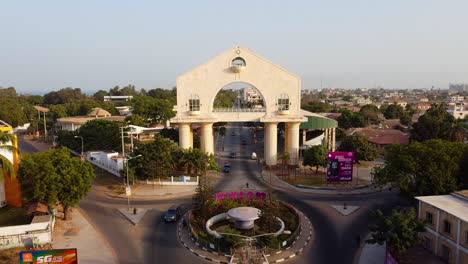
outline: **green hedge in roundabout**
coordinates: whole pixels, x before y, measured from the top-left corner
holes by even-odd
[[[189,212],[189,224],[192,235],[201,245],[208,249],[224,252],[230,254],[233,248],[242,244],[243,240],[247,237],[259,236],[255,239],[256,244],[264,247],[266,252],[271,252],[279,250],[290,245],[298,235],[300,231],[300,219],[295,208],[274,198],[272,195],[263,193],[244,193],[237,193],[232,192],[213,194],[213,200],[208,195],[203,199],[194,199],[196,208]],[[239,207],[253,207],[259,209],[261,212],[258,219],[254,223],[254,227],[247,230],[237,229],[235,226],[235,221],[231,219],[222,220],[212,225],[210,229],[223,234],[220,239],[206,232],[206,224],[207,220],[214,216],[230,211],[228,210]],[[287,231],[277,236],[271,235],[260,236],[259,235],[276,233],[280,228],[281,224],[276,218],[280,218],[283,222]],[[237,235],[224,235],[225,233],[235,234]]]

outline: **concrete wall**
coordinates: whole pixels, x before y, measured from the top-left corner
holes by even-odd
[[[184,180],[179,177],[175,177],[171,176],[171,181],[162,181],[159,179],[154,181],[147,180],[142,182],[150,185],[154,184],[155,185],[172,186],[191,185],[198,185],[199,181],[199,177],[191,177],[191,179],[189,180]]]
[[[89,151],[91,152],[86,152],[85,156],[87,161],[107,171],[112,174],[120,177],[120,172],[123,168],[123,158],[113,159],[113,157],[118,156],[118,152],[113,152],[93,151]]]
[[[49,221],[45,222],[38,223],[34,223],[27,225],[22,225],[3,227],[0,228],[0,249],[12,248],[22,246],[29,247],[33,246],[33,240],[35,244],[42,244],[51,243],[52,239],[52,232],[55,221],[54,217],[51,214]]]

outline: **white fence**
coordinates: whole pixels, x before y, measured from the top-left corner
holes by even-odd
[[[190,177],[186,176],[176,177],[171,176],[171,177],[166,179],[168,180],[166,181],[160,179],[153,181],[148,180],[141,182],[144,183],[149,184],[169,186],[174,185],[172,186],[183,185],[198,185],[199,181],[199,177]]]
[[[55,222],[55,218],[51,215],[46,216],[35,216],[30,224],[26,225],[18,225],[14,226],[0,227],[0,249],[4,249],[23,246],[26,247],[33,247],[34,245],[51,243],[52,239],[52,233]]]

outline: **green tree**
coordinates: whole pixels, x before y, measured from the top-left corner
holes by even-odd
[[[27,123],[29,120],[24,111],[27,104],[22,104],[17,95],[15,88],[12,87],[3,89],[0,86],[0,120],[2,120],[14,127]],[[35,112],[35,113],[37,117],[37,112]]]
[[[147,95],[159,99],[167,100],[174,104],[176,104],[177,97],[176,90],[177,89],[173,89],[169,90],[160,88],[155,88],[157,89],[152,89],[147,92]]]
[[[135,159],[134,163],[130,163],[130,167],[134,167],[138,176],[144,179],[151,179],[171,176],[176,167],[176,163],[173,157],[172,153],[178,150],[178,146],[172,141],[159,135],[156,135],[153,142],[147,143],[137,143],[135,150],[135,155],[142,155],[142,157]]]
[[[189,175],[192,176],[204,175],[205,172],[207,168],[207,159],[208,159],[207,155],[200,150],[200,149],[195,148],[191,148],[187,150],[183,150],[183,154],[179,162]]]
[[[375,105],[369,104],[367,105],[362,106],[359,112],[363,117],[365,121],[366,121],[368,125],[372,123],[377,123],[379,119],[380,110],[379,112],[379,110]]]
[[[270,199],[266,199],[262,208],[259,219],[256,221],[257,223],[260,227],[265,229],[264,231],[268,233],[270,233],[274,232],[278,230],[279,222],[276,217],[279,215],[279,209],[278,211],[279,204],[277,200],[270,197]]]
[[[136,126],[140,126],[145,127],[149,125],[149,120],[144,118],[141,116],[137,114],[132,114],[131,116],[127,117],[126,116],[126,121],[127,121],[131,124]]]
[[[412,118],[409,113],[405,112],[398,118],[400,119],[400,123],[404,125],[410,125],[412,120]]]
[[[74,206],[88,193],[91,188],[91,182],[95,175],[91,164],[71,156],[65,147],[60,149],[51,149],[45,152],[40,152],[30,155],[25,156],[20,164],[18,173],[24,197],[31,201],[40,201],[45,203],[50,206],[61,204],[64,209],[64,219],[69,220],[68,209]]]
[[[347,102],[351,102],[354,97],[350,95],[346,95],[342,97],[342,100]]]
[[[396,144],[391,146],[387,151],[385,157],[385,162],[383,167],[377,167],[373,173],[375,182],[381,185],[390,183],[398,187],[402,195],[410,199],[416,196],[422,196],[448,194],[461,188],[467,186],[463,186],[466,173],[462,169],[463,164],[468,163],[468,148],[465,144],[456,142],[451,142],[443,140],[431,140],[423,142],[415,142],[405,145]]]
[[[353,127],[364,127],[365,123],[364,119],[362,115],[358,113],[354,113],[347,109],[344,109],[340,110],[341,114],[338,120],[338,124],[340,128],[347,129]]]
[[[310,101],[306,104],[304,104],[300,107],[305,110],[316,113],[327,113],[332,111],[333,110],[333,106],[330,104],[318,101]]]
[[[412,208],[406,212],[402,212],[395,210],[393,210],[390,216],[386,216],[379,210],[371,212],[371,216],[374,220],[374,223],[369,226],[371,233],[371,238],[365,241],[366,243],[383,245],[385,242],[391,252],[397,256],[399,256],[408,249],[421,243],[421,239],[418,234],[425,231],[424,225],[417,217],[415,210]]]
[[[15,179],[16,175],[13,163],[2,153],[9,152],[15,152],[19,151],[14,146],[10,145],[10,142],[13,142],[13,137],[12,135],[5,132],[0,132],[0,180],[2,180],[5,174],[6,175],[10,175],[8,176]]]
[[[87,98],[87,96],[83,93],[82,92],[80,88],[73,88],[67,87],[69,88],[65,88],[58,90],[60,91],[53,91],[48,93],[44,95],[44,104],[49,105],[63,104],[71,101],[78,100],[78,101]]]
[[[316,167],[316,174],[318,174],[318,171],[319,167],[325,167],[327,164],[327,160],[328,150],[324,143],[320,145],[310,147],[309,149],[305,150],[303,158],[303,165],[306,166],[312,166]]]
[[[411,131],[411,140],[419,141],[423,141],[431,139],[444,139],[449,140],[451,136],[453,129],[455,121],[454,117],[447,112],[447,106],[444,104],[433,104],[432,106],[424,115],[420,116],[417,122],[413,124],[413,128]]]
[[[230,108],[234,106],[234,103],[237,99],[238,92],[233,90],[221,90],[216,96],[214,100],[214,108]]]
[[[139,95],[134,97],[131,103],[133,107],[133,113],[137,114],[146,119],[150,119],[152,124],[160,124],[165,122],[171,118],[175,116],[175,112],[173,110],[173,105],[170,101],[163,99],[159,99],[144,95]]]
[[[199,184],[196,189],[193,198],[192,197],[194,207],[195,215],[202,219],[208,219],[206,218],[210,216],[208,214],[210,210],[214,203],[214,187],[208,182],[204,181],[200,181]]]
[[[385,118],[388,119],[395,119],[400,118],[400,117],[404,112],[403,108],[399,105],[395,103],[394,104],[388,105],[383,113]]]
[[[346,136],[343,140],[339,148],[340,151],[351,151],[355,152],[355,160],[358,164],[362,160],[369,161],[373,160],[377,158],[377,150],[375,146],[369,142],[365,136],[355,134],[357,135]]]
[[[121,131],[120,127],[127,125],[122,122],[118,122],[100,119],[99,119],[89,121],[79,128],[79,130],[74,132],[64,131],[58,131],[58,141],[61,146],[65,146],[76,151],[81,151],[81,142],[74,136],[79,136],[83,137],[84,147],[84,151],[93,150],[121,150]]]
[[[103,90],[100,90],[96,92],[93,96],[95,100],[102,102],[104,101],[104,96],[108,96],[109,94],[108,92]]]

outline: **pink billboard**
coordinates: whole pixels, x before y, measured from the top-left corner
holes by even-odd
[[[327,160],[328,161],[327,166],[327,182],[351,182],[353,173],[354,152],[329,152]]]

